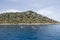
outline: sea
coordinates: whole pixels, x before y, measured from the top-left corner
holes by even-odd
[[[0,40],[60,40],[60,24],[50,24],[52,25],[48,24],[50,25],[0,25]]]

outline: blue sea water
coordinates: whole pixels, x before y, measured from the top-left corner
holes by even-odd
[[[60,40],[60,25],[0,25],[0,40]]]

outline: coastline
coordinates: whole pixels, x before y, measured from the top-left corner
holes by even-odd
[[[56,24],[60,24],[60,23],[1,23],[0,25],[45,25]]]

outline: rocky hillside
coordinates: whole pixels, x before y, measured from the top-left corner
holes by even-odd
[[[42,15],[36,13],[36,12],[31,11],[28,11],[24,12],[15,12],[17,13],[9,12],[1,14],[0,15],[0,23],[56,23],[57,21],[51,19]]]

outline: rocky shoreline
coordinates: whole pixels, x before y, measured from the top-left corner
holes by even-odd
[[[0,25],[44,25],[55,24],[60,24],[60,23],[1,23]]]

